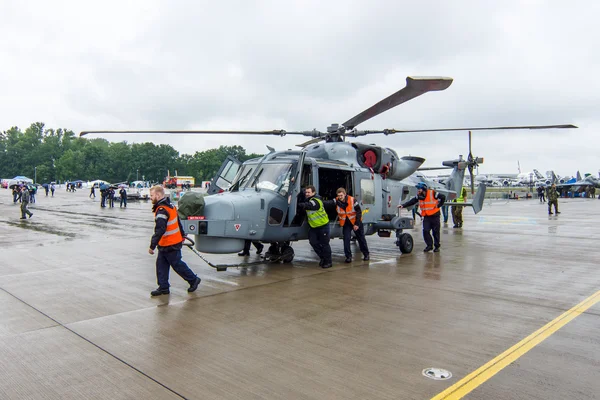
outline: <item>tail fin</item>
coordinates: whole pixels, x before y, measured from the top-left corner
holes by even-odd
[[[577,170],[576,179],[578,181],[582,180],[582,178],[579,170],[578,172]]]
[[[448,178],[445,182],[445,186],[447,190],[452,191],[458,193],[462,190],[466,168],[467,164],[461,155],[458,160],[453,160],[443,161],[442,165],[453,168],[453,170]]]
[[[536,179],[541,179],[541,180],[545,179],[543,175],[536,169],[533,169],[533,171],[536,177]]]
[[[474,196],[472,202],[473,209],[475,214],[479,213],[482,210],[485,197],[485,193],[487,188],[485,184],[480,184],[478,187],[477,191]]]

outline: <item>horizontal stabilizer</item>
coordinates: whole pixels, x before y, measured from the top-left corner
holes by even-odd
[[[485,194],[487,187],[485,184],[479,184],[476,192],[471,202],[455,202],[445,203],[445,205],[463,207],[472,207],[475,214],[479,213],[482,210],[485,197]]]

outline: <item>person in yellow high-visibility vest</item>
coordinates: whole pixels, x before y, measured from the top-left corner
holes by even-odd
[[[309,227],[309,242],[313,249],[320,259],[319,265],[323,268],[328,268],[332,267],[332,257],[330,243],[330,234],[329,219],[324,207],[323,201],[316,193],[316,188],[312,185],[308,185],[304,191],[305,201],[298,202],[298,209],[306,211]]]
[[[452,206],[451,208],[452,210],[453,228],[462,228],[463,224],[463,220],[462,216],[463,206]],[[464,203],[467,199],[467,190],[463,186],[461,193],[459,197],[455,199],[455,202]]]

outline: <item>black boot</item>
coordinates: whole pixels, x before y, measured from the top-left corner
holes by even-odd
[[[433,248],[432,246],[428,246],[422,251],[427,252],[428,252],[432,250]]]
[[[256,254],[261,254],[264,248],[264,245],[262,244],[258,244],[257,251],[256,249]]]
[[[158,296],[171,293],[169,292],[171,291],[167,288],[168,289],[163,289],[157,288],[157,289],[152,291],[151,294],[151,296]]]
[[[241,251],[243,252],[238,253],[238,256],[249,256],[250,254],[250,253],[246,251]]]
[[[197,288],[201,281],[201,278],[197,277],[196,278],[194,281],[189,281],[190,285],[190,286],[187,290],[189,293],[194,292]]]

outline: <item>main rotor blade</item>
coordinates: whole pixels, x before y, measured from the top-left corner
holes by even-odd
[[[80,137],[89,134],[164,134],[223,134],[257,135],[274,135],[278,136],[293,135],[299,135],[317,137],[321,135],[321,132],[314,130],[301,132],[280,130],[264,131],[243,131],[227,130],[223,131],[211,130],[97,130],[93,131],[84,131],[80,132]]]
[[[472,159],[472,146],[471,148],[472,142],[472,133],[469,129],[468,135],[469,151],[469,155]]]
[[[343,125],[346,129],[350,130],[362,123],[396,106],[430,91],[437,91],[444,90],[450,86],[453,80],[452,78],[444,77],[406,77],[406,87],[384,99],[345,122]]]
[[[303,143],[295,145],[298,147],[305,147],[312,144],[325,140],[325,137],[318,137],[309,140]]]
[[[418,168],[417,171],[423,171],[436,170],[453,169],[452,167],[426,167],[424,168]]]
[[[474,187],[474,179],[473,168],[473,164],[469,164],[468,168],[470,176],[471,190],[471,192],[472,196],[475,192]]]
[[[488,127],[466,128],[452,128],[432,129],[410,130],[401,130],[391,129],[377,130],[369,131],[371,130],[358,131],[357,136],[360,136],[368,134],[382,133],[386,135],[398,133],[408,133],[431,132],[459,131],[488,130],[516,130],[529,129],[533,130],[538,129],[557,129],[578,128],[577,126],[569,124],[563,125],[543,125],[521,126]],[[353,133],[347,133],[346,136],[351,136]]]

